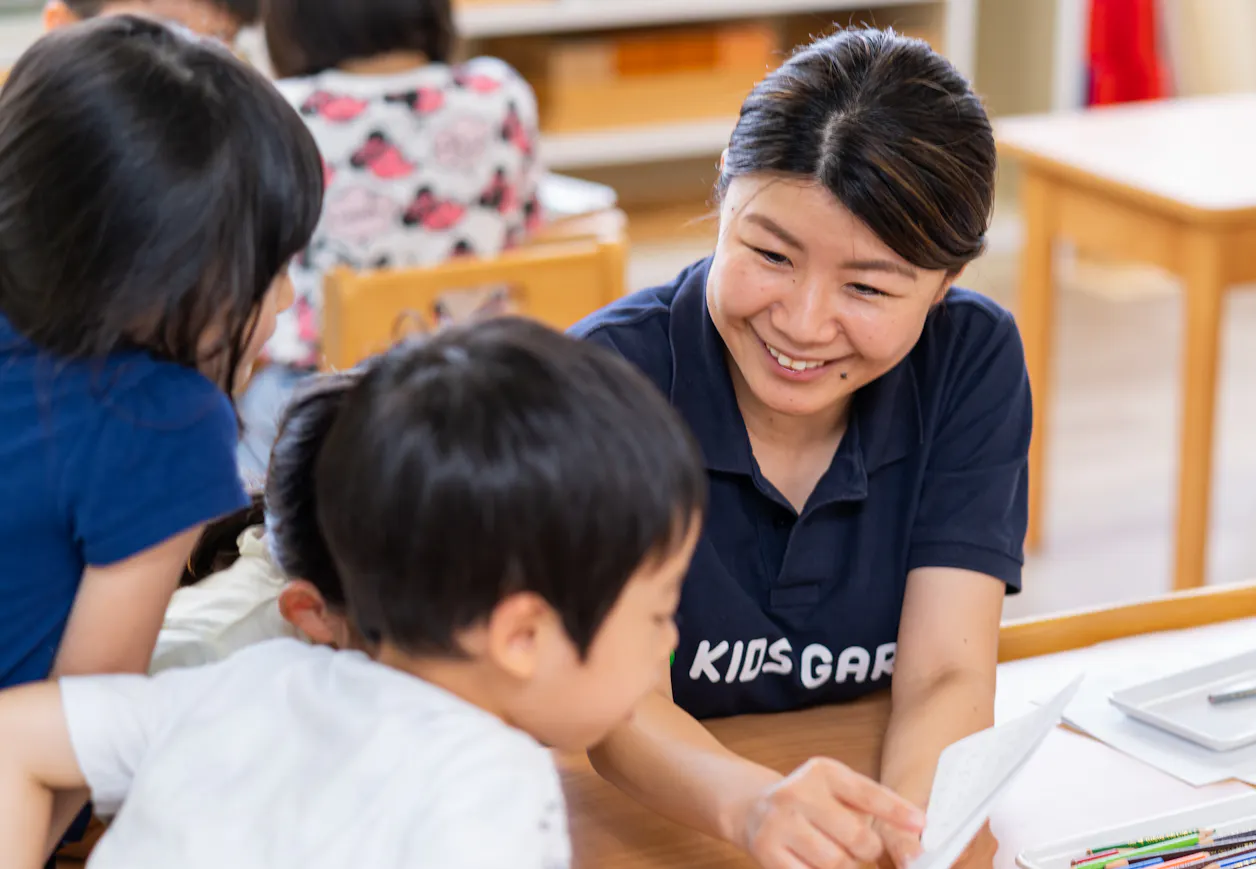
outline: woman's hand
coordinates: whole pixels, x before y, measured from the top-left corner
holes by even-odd
[[[896,828],[877,820],[873,825],[873,829],[880,837],[884,846],[884,853],[879,863],[880,869],[907,869],[915,858],[921,853],[921,835]]]
[[[876,861],[884,851],[883,837],[874,830],[870,820],[918,840],[925,820],[922,810],[882,786],[831,759],[813,758],[766,791],[748,808],[743,825],[744,847],[764,869],[842,869]]]

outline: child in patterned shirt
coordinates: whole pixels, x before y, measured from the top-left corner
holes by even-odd
[[[429,266],[460,256],[493,256],[521,242],[540,221],[537,190],[542,171],[537,155],[537,105],[531,87],[503,61],[481,57],[455,66],[451,61],[455,35],[450,0],[269,0],[263,13],[267,41],[280,92],[302,113],[324,157],[327,187],[323,216],[310,247],[292,269],[297,302],[281,319],[265,353],[266,368],[259,371],[240,407],[245,430],[239,458],[246,477],[262,478],[278,420],[294,383],[317,366],[320,355],[321,275],[338,264],[357,270]]]

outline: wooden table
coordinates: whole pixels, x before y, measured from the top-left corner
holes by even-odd
[[[1016,854],[1030,846],[1101,827],[1245,792],[1246,786],[1230,783],[1196,790],[1086,737],[1059,728],[996,806],[990,825],[1001,846],[995,862],[996,869],[1012,869]],[[1193,632],[1229,630],[1226,642],[1251,645],[1246,635],[1256,633],[1256,626],[1231,620],[1256,613],[1256,585],[1240,587],[1007,625],[1003,657],[1022,660],[1001,665],[996,719],[1003,721],[1028,711],[1031,703],[1083,670],[1094,669],[1135,639],[1042,657],[1028,657],[1039,651],[1071,648],[1092,642],[1191,624],[1214,626],[1190,628]],[[576,869],[750,869],[754,864],[730,847],[673,825],[645,810],[598,777],[583,757],[563,756],[560,761],[569,807]],[[785,773],[816,754],[831,755],[864,774],[876,774],[889,708],[888,696],[883,694],[852,704],[770,716],[750,716],[709,722],[710,728],[730,749]],[[1186,635],[1161,634],[1170,656],[1176,659]],[[1141,662],[1150,661],[1146,647],[1134,650]],[[1067,801],[1057,798],[1061,791],[1071,794]]]
[[[573,869],[726,869],[746,869],[755,865],[731,847],[665,821],[640,806],[598,777],[584,757],[565,755],[560,760],[571,819],[573,846]],[[888,696],[884,694],[840,707],[823,707],[798,713],[742,717],[709,722],[709,729],[734,751],[785,773],[818,754],[835,757],[863,774],[875,775],[879,769],[881,744],[889,712]]]
[[[1256,94],[1121,106],[1076,113],[1005,119],[995,126],[1002,156],[1016,159],[1025,169],[1021,195],[1025,227],[1018,319],[1034,394],[1035,427],[1030,456],[1030,518],[1026,544],[1032,548],[1041,541],[1053,342],[1053,245],[1058,240],[1069,240],[1081,251],[1161,266],[1184,280],[1183,359],[1175,588],[1193,588],[1205,583],[1215,403],[1223,296],[1230,285],[1256,280],[1256,163],[1251,154],[1256,136]]]
[[[1001,633],[996,720],[1001,722],[1027,712],[1029,705],[1082,670],[1094,670],[1117,657],[1125,665],[1132,655],[1141,665],[1155,662],[1147,644],[1153,642],[1182,665],[1183,646],[1217,655],[1232,638],[1213,635],[1224,630],[1249,648],[1256,624],[1238,620],[1256,615],[1256,584],[1200,590],[1144,602],[1005,624]],[[1001,845],[994,869],[1012,869],[1016,854],[1030,845],[1246,791],[1236,783],[1195,790],[1085,737],[1058,728],[995,807],[990,824]],[[599,778],[582,755],[559,757],[569,809],[575,869],[752,869],[752,864],[732,848],[676,826],[652,814]],[[880,695],[852,704],[770,716],[749,716],[710,722],[710,729],[734,751],[784,772],[817,753],[835,757],[865,775],[876,773],[889,710],[888,696]],[[58,869],[83,869],[79,860],[62,859]],[[1068,800],[1057,799],[1060,791],[1071,794]],[[1204,631],[1212,641],[1200,642]]]

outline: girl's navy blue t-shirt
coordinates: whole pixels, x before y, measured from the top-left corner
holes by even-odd
[[[671,670],[676,703],[699,718],[787,710],[851,699],[890,684],[908,572],[919,567],[953,567],[984,573],[1019,591],[1027,517],[1027,460],[1032,418],[1029,385],[1020,337],[1010,313],[983,296],[956,288],[929,314],[918,343],[899,365],[855,394],[850,424],[830,465],[800,515],[759,472],[734,394],[722,341],[707,312],[705,290],[709,259],[688,268],[673,283],[627,296],[573,327],[573,334],[609,347],[637,365],[665,394],[691,427],[704,453],[710,488],[709,513],[683,590],[678,619],[680,638]]]
[[[0,315],[0,688],[46,678],[50,672],[85,568],[118,563],[192,527],[247,505],[236,464],[237,424],[229,399],[212,383],[196,371],[136,351],[84,362],[59,359],[33,346]]]

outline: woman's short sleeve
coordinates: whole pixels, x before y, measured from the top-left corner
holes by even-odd
[[[926,469],[909,551],[908,570],[920,567],[954,567],[987,574],[1005,582],[1013,592],[1020,589],[1028,508],[1028,454],[1032,423],[1031,396],[1021,339],[1012,317],[1001,311],[1002,317],[971,317],[972,328],[956,348],[936,432]]]

